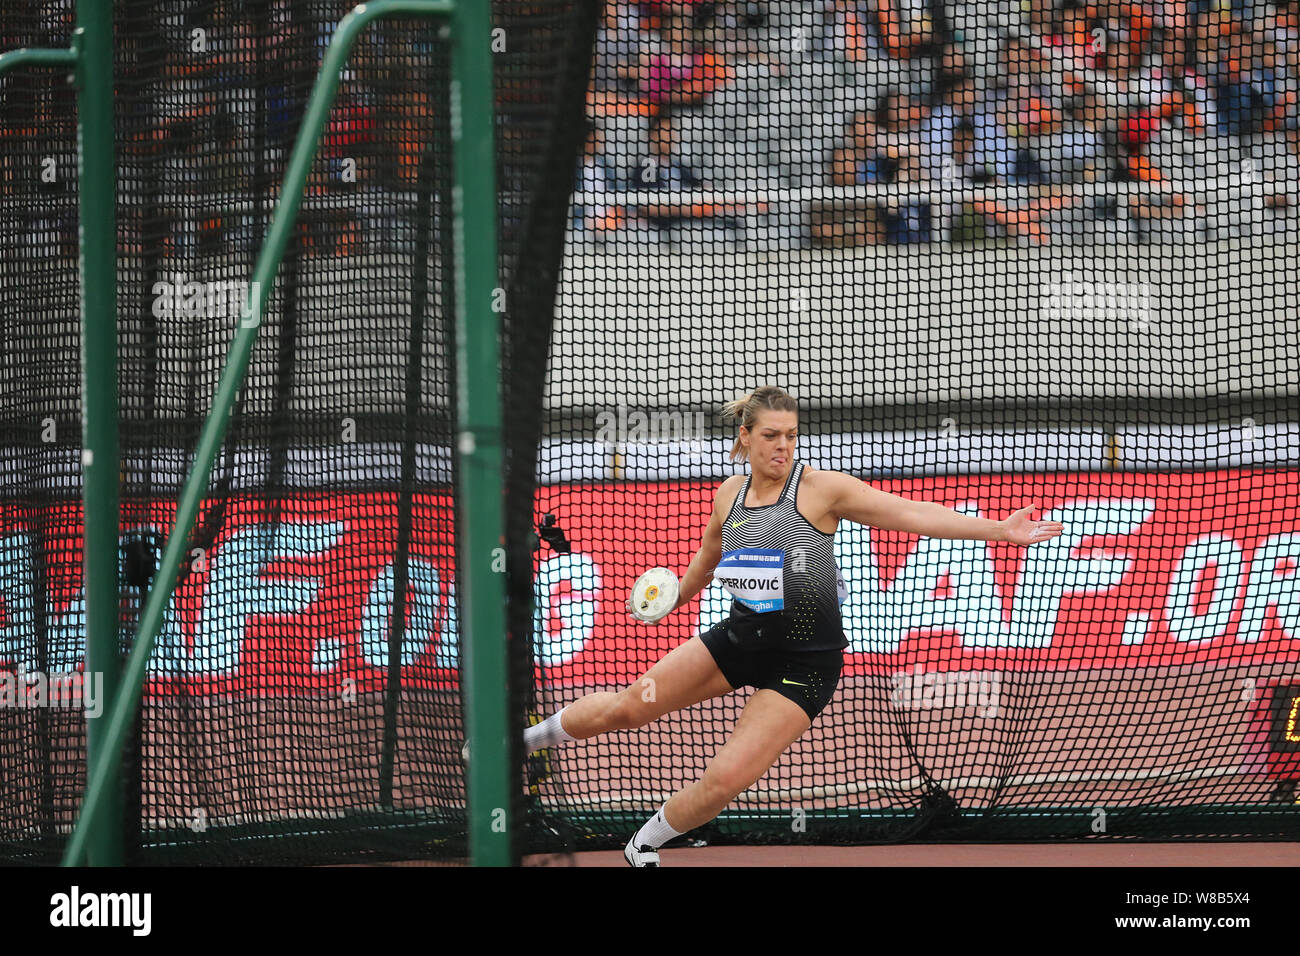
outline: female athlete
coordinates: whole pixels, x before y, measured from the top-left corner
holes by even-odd
[[[746,686],[755,688],[727,742],[715,755],[699,780],[676,792],[631,838],[623,854],[632,867],[660,866],[658,849],[666,842],[708,822],[766,773],[786,749],[807,730],[836,690],[847,640],[842,630],[832,538],[841,520],[939,538],[1003,541],[1028,546],[1060,535],[1063,524],[1030,520],[1031,505],[1000,521],[966,516],[937,504],[895,497],[841,472],[816,470],[796,460],[797,404],[782,388],[766,386],[723,409],[742,423],[730,458],[749,461],[750,474],[729,476],[719,487],[701,545],[683,576],[675,610],[685,605],[715,578],[736,598],[727,620],[677,646],[623,692],[593,692],[525,731],[527,753],[611,731],[642,727],[662,716]],[[654,687],[653,699],[645,700],[644,687]]]

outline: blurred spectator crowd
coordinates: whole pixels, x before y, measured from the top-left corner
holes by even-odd
[[[260,245],[262,229],[277,198],[311,86],[347,2],[310,4],[273,0],[254,6],[229,0],[141,0],[117,12],[121,33],[148,39],[130,45],[118,66],[118,187],[121,252],[133,255],[147,249],[185,256],[233,249],[252,255]],[[431,141],[437,90],[419,80],[432,73],[434,46],[429,31],[369,30],[356,43],[329,113],[298,224],[305,250],[350,254],[365,235],[387,244],[393,234],[411,231],[399,219],[394,192],[414,188],[421,153]],[[72,87],[35,75],[9,79],[0,99],[0,187],[28,210],[38,207],[34,195],[44,196],[51,211],[34,226],[66,253],[76,251],[75,165],[76,105]],[[75,24],[72,0],[42,4],[39,17],[8,19],[11,36],[0,30],[0,49],[66,46]],[[340,190],[375,195],[331,202],[330,193]],[[45,167],[58,171],[58,176],[37,176]]]
[[[1300,140],[1300,4],[1287,0],[1025,0],[1013,4],[946,0],[608,0],[598,35],[588,101],[588,133],[575,184],[574,236],[598,244],[630,236],[657,243],[704,235],[743,243],[821,245],[1008,239],[1036,244],[1060,238],[1168,233],[1207,239],[1285,225],[1292,209]]]
[[[571,238],[581,243],[722,241],[753,248],[1002,240],[1032,243],[1166,235],[1205,239],[1293,228],[1300,135],[1300,0],[606,0],[597,34],[586,105],[588,125],[574,184]],[[117,95],[126,117],[119,143],[124,250],[255,247],[285,168],[287,153],[338,13],[332,6],[267,0],[253,22],[241,3],[146,0],[123,10],[158,35],[156,47],[142,48]],[[347,254],[362,236],[399,234],[383,201],[329,203],[332,190],[411,189],[439,102],[437,92],[411,79],[430,63],[430,40],[414,30],[376,30],[359,43],[331,111],[302,224],[307,245]],[[70,202],[75,138],[72,90],[41,80],[10,80],[0,130],[0,183],[13,194],[20,179],[44,171],[34,190],[48,196],[48,231],[75,247],[75,210]],[[45,4],[22,35],[0,36],[4,46],[64,46],[72,27],[72,3]],[[49,160],[50,143],[63,143],[64,153]]]

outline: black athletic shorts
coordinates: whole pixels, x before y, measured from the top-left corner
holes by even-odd
[[[737,640],[729,618],[700,635],[725,678],[732,687],[752,686],[756,689],[772,689],[799,705],[813,721],[830,700],[837,686],[843,663],[843,651],[838,649],[810,651],[775,649],[747,649]]]

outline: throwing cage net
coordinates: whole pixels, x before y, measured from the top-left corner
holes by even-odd
[[[717,585],[652,629],[622,611],[632,581],[655,564],[683,571],[697,548],[736,430],[717,410],[760,384],[781,384],[801,403],[798,458],[897,493],[996,519],[1034,502],[1067,533],[1041,546],[935,539],[841,523],[834,546],[845,583],[846,666],[834,698],[806,735],[695,840],[811,842],[1217,838],[1296,839],[1300,771],[1296,380],[1294,286],[1300,24],[1293,4],[993,3],[916,0],[595,3],[494,4],[501,287],[512,719],[518,728],[592,690],[628,687],[670,649],[726,615],[730,601]],[[295,862],[465,855],[465,811],[457,592],[448,48],[435,23],[384,21],[370,29],[351,58],[149,674],[126,763],[129,844],[134,861]],[[210,403],[323,48],[347,4],[157,2],[116,8],[123,646],[128,647],[200,426]],[[0,655],[7,706],[0,710],[0,836],[10,861],[56,860],[84,785],[84,712],[94,688],[75,686],[84,640],[80,564],[75,106],[71,89],[47,71],[11,76],[0,87],[0,317],[7,335],[0,415]],[[749,688],[640,727],[511,761],[521,768],[516,852],[615,847],[726,742]],[[15,1],[0,14],[0,48],[68,46],[71,8]]]

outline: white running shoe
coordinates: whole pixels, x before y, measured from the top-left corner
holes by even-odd
[[[632,867],[660,867],[658,850],[648,846],[635,847],[634,842],[636,835],[635,833],[626,846],[624,852],[625,859]]]

